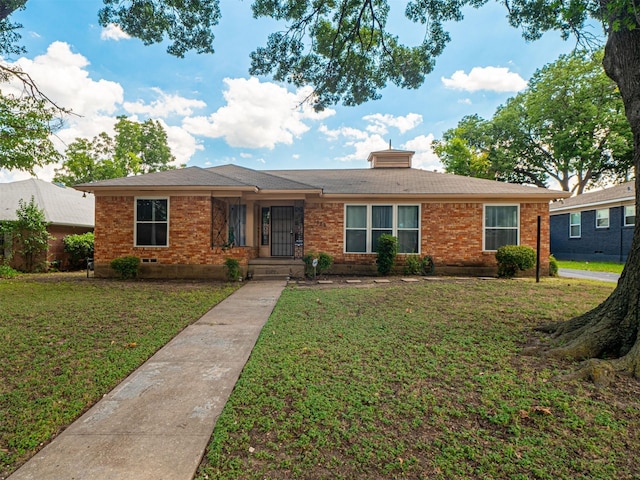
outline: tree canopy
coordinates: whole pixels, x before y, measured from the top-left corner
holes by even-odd
[[[78,138],[67,147],[62,167],[56,170],[54,182],[70,185],[126,176],[168,170],[176,167],[170,164],[175,160],[167,143],[166,133],[160,122],[149,120],[142,123],[130,121],[125,117],[119,117],[118,121],[115,126],[116,134],[114,139],[104,132],[90,140]]]
[[[556,61],[536,71],[530,81],[527,89],[500,106],[491,120],[483,120],[476,115],[463,118],[456,128],[445,131],[442,140],[436,143],[435,150],[450,173],[542,186],[548,186],[551,180],[564,190],[582,193],[585,189],[618,180],[627,180],[633,168],[633,139],[630,127],[625,116],[623,103],[615,83],[607,77],[602,67],[602,51],[590,54],[581,50],[568,55],[563,55]]]

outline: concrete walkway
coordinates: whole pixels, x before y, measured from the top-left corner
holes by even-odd
[[[29,461],[8,478],[12,480],[147,480],[189,480],[193,477],[212,434],[216,422],[255,344],[256,340],[285,286],[285,281],[249,282],[182,332]]]
[[[582,270],[566,269],[559,269],[559,276],[564,277],[570,278],[585,279],[609,282],[617,283],[619,279],[620,274],[606,272],[598,272]]]

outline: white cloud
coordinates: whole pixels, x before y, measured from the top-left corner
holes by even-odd
[[[106,27],[101,30],[100,38],[103,40],[112,40],[117,41],[132,38],[128,34],[121,29],[118,25],[111,23]]]
[[[327,136],[330,141],[335,141],[342,137],[353,139],[360,139],[362,140],[367,138],[371,135],[365,131],[351,127],[342,127],[337,129],[331,130],[325,125],[321,125],[318,130],[326,136]]]
[[[168,125],[162,120],[158,120],[167,133],[167,143],[176,159],[173,163],[174,166],[178,166],[182,164],[186,164],[197,151],[203,151],[204,147],[200,144],[197,141],[194,137],[181,127]]]
[[[368,115],[363,117],[363,119],[371,124],[367,127],[367,131],[383,135],[388,132],[388,127],[393,127],[399,130],[400,134],[403,134],[419,125],[423,119],[422,115],[410,113],[405,116],[396,116],[389,114],[378,114]]]
[[[412,163],[412,167],[428,170],[434,170],[443,171],[442,165],[437,155],[433,151],[432,145],[434,138],[433,133],[428,135],[420,135],[402,145],[402,148],[408,150],[415,152]]]
[[[322,112],[314,112],[310,106],[302,103],[310,93],[309,89],[300,89],[295,94],[282,87],[270,82],[260,82],[256,77],[248,78],[225,79],[226,89],[224,93],[225,105],[209,116],[188,117],[183,120],[183,127],[192,134],[214,138],[222,137],[232,147],[273,149],[277,144],[292,144],[295,138],[299,138],[310,129],[306,121],[317,121],[335,114],[335,110],[327,109]]]
[[[113,114],[122,103],[124,92],[121,84],[101,79],[97,81],[90,78],[86,68],[90,63],[82,54],[73,53],[67,43],[56,41],[49,46],[46,53],[32,59],[20,58],[15,64],[30,75],[42,91],[59,106],[72,109],[75,114],[80,115],[88,119],[100,113]],[[72,115],[69,120],[75,121]]]
[[[151,118],[165,118],[171,115],[188,116],[193,114],[194,109],[201,109],[206,107],[206,103],[202,100],[190,99],[177,95],[168,94],[156,87],[150,89],[157,94],[158,98],[150,103],[146,103],[141,100],[134,102],[124,102],[123,106],[126,111],[132,114],[142,114]]]
[[[461,70],[457,71],[449,78],[442,77],[441,79],[446,88],[461,90],[472,92],[483,90],[499,92],[517,92],[526,88],[527,82],[518,74],[513,72],[509,72],[508,68],[500,67],[475,67],[467,74]]]

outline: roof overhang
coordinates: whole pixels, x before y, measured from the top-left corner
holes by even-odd
[[[578,210],[593,209],[597,207],[617,206],[626,204],[631,203],[635,204],[635,197],[633,196],[616,199],[572,205],[556,207],[550,210],[550,214],[558,213],[562,213],[567,211]]]

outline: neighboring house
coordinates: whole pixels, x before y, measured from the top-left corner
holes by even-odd
[[[552,203],[550,207],[551,243],[551,252],[558,259],[565,260],[625,262],[631,245],[635,224],[635,187],[632,181],[601,190],[586,193]]]
[[[55,238],[50,240],[46,257],[47,262],[58,262],[63,268],[68,260],[68,255],[64,252],[63,237],[72,234],[77,234],[93,231],[95,202],[93,195],[87,195],[72,188],[68,188],[33,178],[27,180],[8,183],[0,183],[0,222],[10,220],[17,220],[16,213],[19,207],[19,200],[29,203],[32,197],[39,208],[44,211],[45,218],[49,225],[47,231]],[[12,239],[5,236],[0,235],[0,261],[8,258],[12,267],[20,269],[24,266],[23,258],[19,255]]]
[[[96,194],[95,276],[112,276],[109,264],[114,258],[133,255],[142,259],[141,275],[148,277],[223,277],[226,257],[238,259],[245,273],[256,274],[266,264],[284,264],[295,277],[302,274],[300,257],[308,253],[326,252],[334,258],[331,274],[375,274],[376,242],[382,233],[394,234],[399,240],[400,252],[398,263],[408,254],[431,255],[439,272],[474,274],[490,274],[496,272],[495,249],[504,244],[523,244],[536,248],[537,218],[541,217],[541,254],[543,270],[548,268],[549,242],[549,201],[569,196],[564,192],[433,172],[410,168],[413,152],[386,150],[369,155],[372,169],[258,171],[234,165],[205,168],[193,167],[78,185],[77,189]]]

